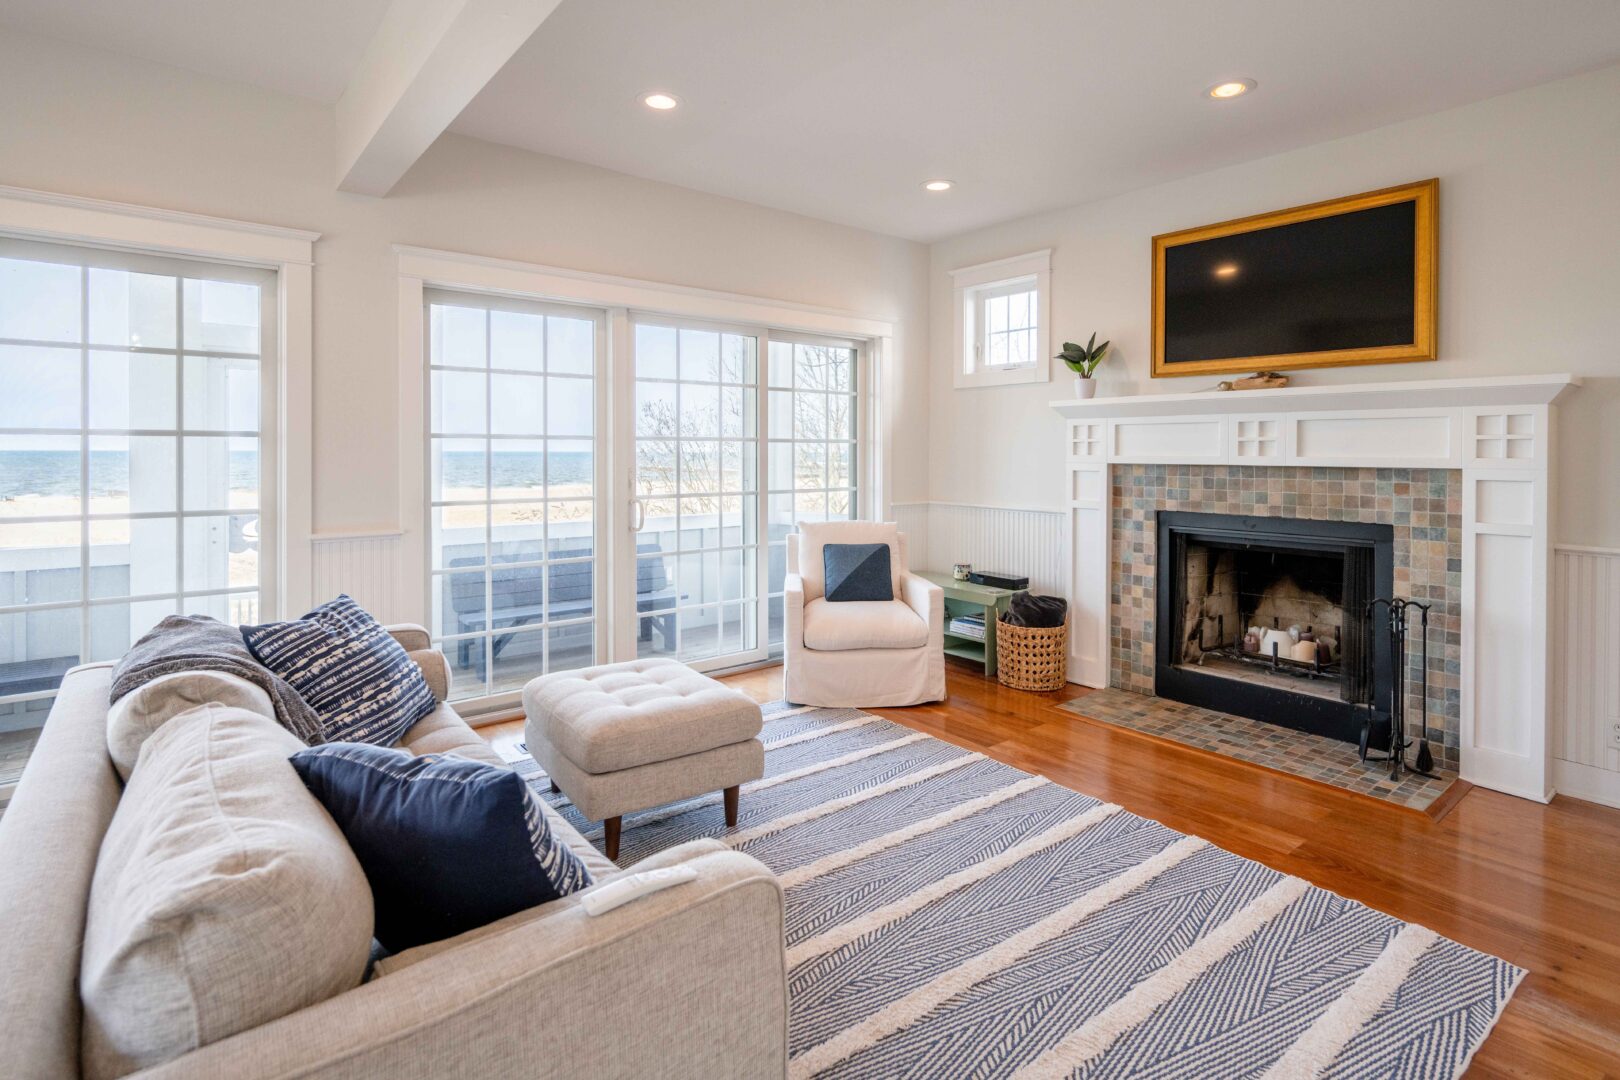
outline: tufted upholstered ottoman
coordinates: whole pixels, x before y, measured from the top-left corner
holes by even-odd
[[[761,709],[752,699],[671,659],[645,659],[546,675],[532,680],[523,689],[528,750],[550,777],[553,789],[565,793],[587,819],[603,820],[606,857],[617,859],[623,815],[717,790],[723,790],[727,825],[736,824],[740,785],[763,776],[764,748],[758,737],[762,727]]]

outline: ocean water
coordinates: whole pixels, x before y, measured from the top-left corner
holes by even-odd
[[[79,454],[69,451],[20,450],[0,452],[0,500],[25,495],[78,495],[80,482]],[[495,452],[490,463],[495,487],[538,486],[545,481],[545,455],[538,451]],[[91,451],[88,468],[91,497],[121,494],[127,491],[128,455],[122,451]],[[484,456],[478,452],[451,451],[441,455],[444,487],[482,487],[484,480]],[[591,453],[560,452],[551,454],[550,482],[554,484],[587,483],[593,474]],[[258,455],[253,451],[231,452],[231,489],[254,489],[258,483]]]
[[[537,451],[497,451],[491,457],[490,468],[492,487],[537,487],[546,481],[546,454]],[[443,488],[482,487],[484,483],[484,455],[477,451],[448,451],[439,455]],[[593,479],[592,453],[584,452],[552,452],[549,456],[549,481],[552,485],[587,483]]]

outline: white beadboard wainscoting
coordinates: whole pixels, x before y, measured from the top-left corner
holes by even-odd
[[[1559,793],[1620,807],[1620,549],[1557,546],[1554,552],[1552,576],[1554,631],[1551,669],[1552,705],[1557,722],[1554,728],[1555,781]]]
[[[345,592],[384,624],[414,620],[407,606],[400,603],[402,537],[401,533],[381,533],[316,536],[313,541],[312,572],[314,603],[321,603]]]
[[[1032,591],[1055,595],[1066,595],[1063,518],[1060,510],[1023,509],[940,502],[894,504],[893,517],[907,535],[911,562],[915,568],[948,572],[955,562],[969,562],[978,570],[1028,574]]]

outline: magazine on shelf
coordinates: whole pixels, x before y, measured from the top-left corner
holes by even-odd
[[[986,635],[984,615],[953,616],[948,625],[949,631],[955,635],[983,640]]]

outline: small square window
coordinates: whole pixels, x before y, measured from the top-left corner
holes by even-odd
[[[955,384],[958,388],[1048,381],[1050,375],[1049,336],[1044,317],[1048,310],[1050,251],[953,271],[956,299],[957,342]]]

